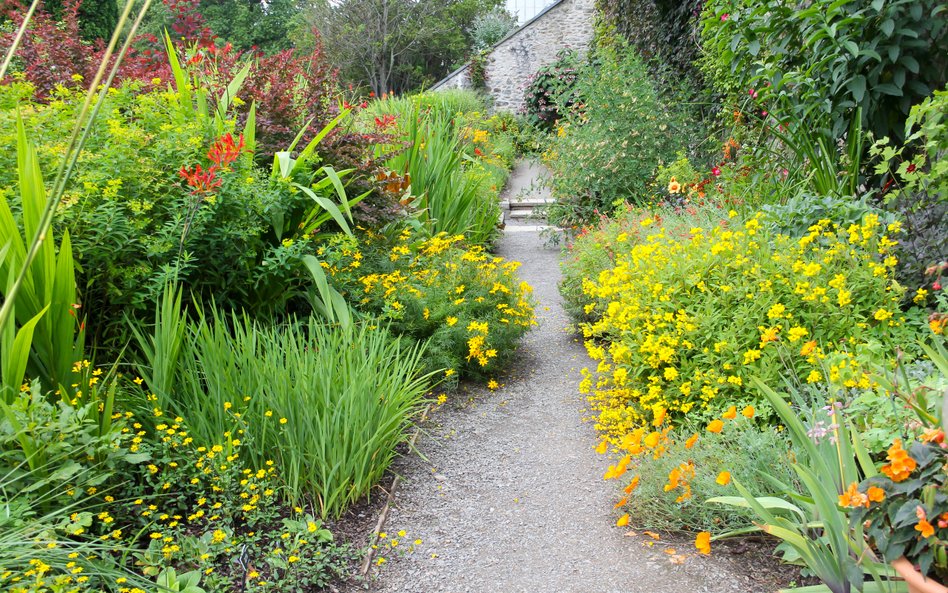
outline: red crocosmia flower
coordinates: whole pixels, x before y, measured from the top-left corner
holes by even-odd
[[[912,164],[909,164],[906,170],[909,173],[911,173],[915,171],[916,170],[916,166],[913,162]]]
[[[192,169],[182,166],[179,171],[179,175],[192,189],[192,194],[196,194],[209,192],[216,188],[221,186],[221,180],[216,176],[218,168],[214,166],[204,170],[199,163]]]
[[[231,133],[227,133],[216,141],[211,147],[207,154],[207,158],[221,169],[225,169],[240,156],[245,146],[244,138],[242,134],[239,137],[236,144]]]
[[[384,130],[392,126],[396,123],[396,117],[391,114],[385,114],[380,118],[375,116],[375,124],[378,129]]]
[[[483,156],[483,152],[478,148],[475,148],[474,153],[478,156]]]

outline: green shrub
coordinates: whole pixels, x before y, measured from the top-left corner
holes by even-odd
[[[676,115],[662,104],[641,59],[621,42],[615,41],[612,46],[600,46],[597,56],[600,66],[583,70],[577,85],[584,104],[559,129],[544,158],[552,172],[552,189],[558,203],[551,207],[549,214],[551,220],[564,227],[592,220],[597,212],[609,213],[615,203],[625,200],[637,203],[647,199],[648,186],[659,164],[672,162],[683,145],[684,132]]]
[[[665,531],[709,531],[718,534],[731,530],[751,527],[755,517],[749,509],[728,509],[704,503],[709,498],[731,494],[733,487],[717,482],[721,471],[727,471],[731,480],[737,480],[755,496],[769,495],[774,487],[762,474],[768,473],[787,483],[795,483],[796,479],[788,464],[790,446],[785,435],[770,427],[759,428],[754,422],[741,418],[720,434],[707,433],[700,427],[694,432],[682,426],[670,434],[659,455],[642,455],[634,459],[628,470],[639,477],[638,485],[622,509],[632,517],[637,528]],[[676,487],[666,488],[677,469],[680,480]],[[704,433],[690,447],[686,444],[693,432]]]
[[[515,272],[520,264],[491,256],[480,246],[463,247],[463,237],[440,234],[428,239],[418,239],[407,229],[392,239],[374,233],[356,239],[338,235],[322,252],[331,280],[355,308],[390,321],[392,332],[428,343],[425,365],[431,370],[445,370],[448,377],[487,378],[498,374],[515,351],[517,340],[535,323],[529,285],[518,280]]]
[[[722,88],[732,96],[752,94],[758,107],[777,115],[783,122],[804,121],[811,127],[826,127],[834,139],[846,133],[852,113],[861,107],[864,126],[881,136],[899,137],[911,106],[945,84],[948,70],[945,47],[948,42],[948,12],[939,0],[921,0],[909,2],[797,2],[742,0],[715,0],[704,5],[702,39],[712,84],[718,83],[714,73],[733,73],[733,80]]]
[[[892,278],[896,258],[892,255],[899,224],[883,225],[875,214],[867,214],[861,223],[842,227],[823,219],[798,240],[767,231],[762,213],[738,223],[726,218],[708,230],[699,226],[683,231],[645,214],[639,221],[640,234],[620,234],[609,248],[614,251],[614,265],[593,277],[568,266],[566,274],[582,274],[585,279],[578,282],[587,298],[584,312],[594,319],[582,325],[591,357],[601,361],[597,372],[588,372],[582,386],[599,414],[601,429],[617,436],[655,415],[708,418],[726,406],[758,402],[759,395],[747,387],[752,375],[775,384],[782,376],[795,382],[869,388],[874,365],[898,344],[905,348],[915,341],[898,304],[903,290]],[[598,236],[578,239],[574,249],[583,250],[585,241],[597,241]]]
[[[314,180],[314,172],[300,167],[289,179],[256,169],[243,137],[236,134],[232,121],[224,126],[228,133],[218,137],[214,121],[194,114],[180,122],[181,94],[131,83],[110,91],[102,109],[103,116],[93,127],[58,212],[55,226],[58,233],[68,229],[79,272],[83,310],[90,325],[90,332],[102,346],[120,346],[124,332],[121,325],[123,315],[140,315],[150,310],[167,281],[175,277],[195,295],[256,311],[284,308],[295,289],[305,283],[298,260],[300,254],[313,251],[311,232],[301,237],[296,226],[318,206],[294,182],[309,186]],[[57,139],[67,135],[83,98],[78,90],[60,89],[50,105],[30,104],[22,108],[26,127],[34,137],[45,139],[37,144],[40,163],[49,171],[62,156],[65,145]],[[4,152],[0,182],[17,220],[23,207],[17,198],[15,153]],[[3,129],[0,145],[14,146],[16,108],[0,112]],[[210,173],[214,145],[236,153],[236,159]],[[314,190],[325,197],[335,197],[332,186]],[[202,182],[196,166],[208,176]]]
[[[533,126],[546,131],[552,130],[556,122],[567,117],[574,104],[581,99],[580,90],[577,84],[582,71],[585,66],[580,56],[575,50],[565,49],[558,52],[556,61],[541,68],[530,77],[525,92],[525,114],[528,120]]]
[[[501,212],[497,196],[499,189],[494,185],[495,191],[485,192],[482,187],[486,177],[468,167],[466,163],[478,163],[469,152],[482,151],[475,146],[478,136],[473,134],[470,147],[460,135],[454,115],[442,110],[421,111],[416,107],[411,112],[397,114],[396,119],[402,133],[405,147],[387,160],[386,166],[410,180],[410,187],[417,218],[431,235],[443,232],[450,234],[463,234],[471,241],[484,244],[492,242],[496,235]],[[393,146],[381,150],[386,154],[399,147]]]
[[[169,340],[162,335],[163,328],[183,326],[182,312],[170,305],[158,313],[154,335],[139,334],[140,349],[146,354],[139,366],[146,385],[156,396],[156,409],[185,419],[195,441],[207,447],[219,442],[237,426],[247,447],[241,448],[241,456],[254,470],[267,469],[272,460],[286,486],[286,496],[291,500],[313,501],[322,516],[337,516],[351,503],[368,494],[391,462],[430,383],[429,377],[421,372],[424,346],[393,339],[385,327],[373,322],[345,329],[328,328],[315,321],[272,328],[257,324],[246,317],[218,312],[192,323]]]

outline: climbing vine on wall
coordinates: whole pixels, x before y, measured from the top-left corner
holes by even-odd
[[[687,0],[681,1],[665,0],[597,0],[597,9],[610,25],[633,45],[647,62],[654,64],[661,62],[667,63],[678,76],[695,77],[692,65],[697,54],[696,27],[701,10],[702,0]]]

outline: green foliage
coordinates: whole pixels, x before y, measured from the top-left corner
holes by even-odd
[[[379,97],[392,93],[400,94],[431,86],[466,61],[471,54],[474,42],[471,26],[478,16],[490,13],[504,4],[499,0],[344,0],[315,7],[311,12],[311,23],[318,29],[326,49],[344,81],[371,90]]]
[[[910,344],[912,333],[899,309],[902,288],[891,277],[896,260],[891,254],[898,225],[883,226],[876,215],[868,214],[861,223],[844,227],[823,219],[798,240],[766,230],[761,213],[737,225],[719,219],[707,229],[697,226],[678,234],[673,225],[655,229],[655,217],[643,214],[637,227],[621,234],[606,248],[614,252],[614,265],[595,276],[567,280],[571,286],[580,285],[586,298],[584,312],[595,317],[582,326],[590,355],[606,369],[583,383],[604,399],[610,393],[626,393],[627,411],[619,419],[611,417],[607,400],[601,413],[609,430],[619,430],[638,413],[646,418],[659,406],[671,415],[708,415],[730,404],[754,403],[758,396],[746,387],[752,374],[773,383],[784,377],[793,382],[868,388],[873,365],[898,344]],[[595,249],[596,234],[578,239],[574,250]],[[580,268],[566,267],[566,274],[576,274]]]
[[[183,418],[167,416],[155,409],[134,418],[154,427],[146,430],[139,421],[135,447],[149,460],[130,468],[120,488],[123,496],[107,507],[115,520],[105,525],[93,524],[94,532],[105,530],[116,547],[127,542],[136,567],[143,575],[194,585],[193,577],[182,579],[177,571],[197,571],[202,575],[201,584],[207,591],[263,591],[277,586],[280,590],[299,592],[321,588],[342,576],[353,554],[348,545],[335,543],[333,535],[305,504],[287,502],[279,472],[272,461],[255,470],[243,459],[245,450],[255,444],[247,439],[240,417],[235,414],[230,429],[219,435],[212,445],[201,445],[195,440]],[[129,536],[115,538],[115,527]]]
[[[471,48],[475,51],[487,50],[518,28],[517,18],[509,13],[505,8],[497,7],[490,11],[476,16],[472,22],[470,32],[473,42]]]
[[[941,223],[948,217],[948,164],[943,156],[948,148],[948,120],[944,117],[948,106],[948,91],[940,90],[913,107],[906,124],[904,145],[898,146],[886,138],[877,141],[868,151],[876,160],[875,174],[884,175],[888,180],[885,187],[894,189],[883,196],[888,209],[898,212],[906,227],[906,240],[901,243],[899,277],[904,284],[915,287],[927,284],[923,271],[933,264],[945,260],[948,253],[948,238]]]
[[[71,309],[79,298],[66,295],[54,300],[59,308],[49,317],[62,327],[76,327],[75,314],[94,310],[89,319],[94,334],[106,334],[103,345],[125,333],[119,325],[124,314],[140,315],[150,310],[167,281],[175,278],[193,293],[257,311],[281,310],[309,286],[300,257],[314,251],[313,243],[322,229],[335,224],[346,231],[352,208],[362,197],[346,198],[342,178],[349,172],[314,166],[314,150],[325,134],[319,133],[294,160],[288,152],[275,155],[281,171],[273,176],[256,168],[245,148],[233,136],[233,123],[205,98],[131,84],[110,92],[102,107],[109,117],[95,126],[79,159],[76,178],[68,185],[55,228],[67,236],[59,259],[65,263],[69,248],[73,248],[84,287],[81,311]],[[79,93],[64,89],[50,106],[33,105],[25,114],[25,128],[46,139],[37,146],[38,162],[46,169],[62,157],[63,144],[55,140],[67,131],[80,106]],[[0,175],[0,182],[13,209],[6,225],[18,219],[26,202],[13,198],[16,166],[8,152],[5,173]],[[209,148],[231,142],[242,157],[212,173]],[[193,185],[198,165],[216,185],[206,189]],[[60,366],[67,369],[77,357],[69,351]],[[5,111],[0,116],[12,125],[14,111]],[[16,140],[7,135],[0,142],[9,145]],[[27,315],[26,299],[18,315]],[[54,246],[48,242],[43,250],[53,252]],[[254,142],[251,136],[241,136],[241,141]]]
[[[741,496],[711,499],[707,502],[741,507],[748,506],[757,516],[761,530],[781,540],[793,550],[807,568],[820,579],[832,593],[843,593],[860,588],[869,573],[881,585],[880,575],[884,569],[873,561],[861,524],[850,526],[845,510],[840,508],[838,501],[848,485],[858,482],[862,476],[872,476],[876,471],[871,459],[834,400],[824,409],[791,408],[785,399],[755,377],[754,382],[786,427],[798,459],[789,463],[804,488],[797,488],[769,474],[768,479],[786,500],[778,506],[754,496],[739,480],[734,483]],[[827,427],[821,436],[814,436],[818,424]]]
[[[785,483],[796,483],[796,477],[787,465],[787,436],[770,427],[758,428],[753,422],[742,419],[721,434],[706,434],[701,437],[698,445],[687,448],[685,438],[674,439],[660,455],[641,455],[630,469],[639,476],[638,486],[624,508],[640,528],[663,531],[683,530],[696,532],[708,530],[715,534],[751,527],[755,516],[749,509],[729,509],[725,512],[719,507],[704,504],[708,498],[727,495],[732,489],[715,481],[721,471],[728,471],[732,479],[741,483],[755,496],[765,496],[771,493],[771,483],[762,476],[768,473]],[[690,463],[695,476],[688,481],[691,496],[678,502],[679,489],[665,489],[669,476],[675,469]],[[685,426],[676,429],[680,436],[690,434]]]
[[[525,112],[530,123],[534,126],[547,131],[551,131],[556,122],[566,117],[577,101],[581,100],[580,89],[576,86],[584,65],[579,55],[575,50],[566,49],[559,52],[555,61],[548,65],[540,68],[528,81],[525,91]]]
[[[670,66],[676,77],[693,76],[692,65],[697,53],[693,39],[696,26],[695,15],[702,4],[695,0],[676,2],[672,0],[651,0],[644,2],[633,0],[599,0],[597,7],[611,27],[628,41],[651,66],[656,67],[660,64]]]
[[[116,0],[82,0],[78,7],[79,32],[84,40],[92,42],[99,40],[109,40],[118,22],[119,16],[118,4]],[[64,10],[72,10],[69,2],[64,3],[63,0],[49,0],[44,2],[44,8],[57,20],[61,19]]]
[[[856,108],[862,108],[862,125],[880,135],[900,136],[911,105],[944,85],[948,71],[948,16],[942,3],[936,0],[889,2],[877,0],[870,3],[850,1],[803,3],[778,1],[715,0],[704,5],[701,39],[711,73],[730,73],[737,85],[722,85],[736,99],[735,93],[752,93],[761,108],[777,115],[780,121],[806,121],[810,127],[825,127],[833,138],[842,137]]]
[[[594,219],[596,212],[610,212],[615,204],[625,200],[638,203],[646,199],[648,185],[659,165],[673,161],[676,153],[683,147],[684,129],[676,114],[661,102],[641,59],[621,42],[615,41],[614,46],[600,46],[597,56],[600,66],[582,71],[577,84],[578,94],[583,97],[583,108],[576,110],[560,128],[544,158],[553,173],[551,184],[557,203],[548,211],[551,221],[567,226]]]
[[[72,384],[72,363],[82,358],[85,335],[79,322],[77,287],[70,236],[67,230],[63,234],[58,251],[54,241],[46,240],[39,245],[36,257],[27,269],[13,305],[12,319],[22,327],[14,339],[14,323],[2,324],[3,362],[0,376],[3,392],[0,401],[10,402],[27,372],[29,376],[41,378],[45,389],[52,391]],[[43,212],[48,199],[37,150],[27,137],[22,120],[16,118],[16,165],[11,174],[15,174],[20,196],[18,205],[22,212],[22,233],[13,215],[6,195],[0,195],[0,236],[5,237],[6,244],[0,246],[6,253],[0,260],[0,292],[7,300],[13,296],[13,287],[35,239],[42,235]]]
[[[231,316],[214,309],[211,315],[189,324],[186,334],[176,333],[172,339],[180,339],[180,352],[170,386],[154,381],[149,369],[165,369],[173,364],[162,356],[177,349],[175,344],[161,348],[163,323],[177,324],[178,314],[169,310],[171,319],[160,318],[152,336],[140,334],[141,349],[149,355],[140,365],[146,383],[157,397],[157,408],[187,419],[194,439],[208,447],[236,425],[242,430],[243,440],[254,444],[241,450],[241,454],[254,470],[266,469],[268,460],[273,460],[287,486],[286,495],[292,500],[311,500],[323,516],[338,516],[349,504],[368,494],[390,463],[429,384],[428,377],[421,374],[423,346],[410,346],[390,337],[385,328],[363,323],[347,330],[328,328],[312,320],[279,328],[267,328],[236,314]]]
[[[392,331],[428,343],[425,365],[432,371],[447,370],[447,377],[495,378],[515,350],[517,341],[534,324],[529,285],[517,281],[515,272],[519,264],[490,256],[479,246],[463,248],[463,236],[438,235],[422,240],[406,229],[392,239],[372,233],[357,240],[341,236],[331,241],[322,254],[332,282],[358,310],[389,320]]]
[[[407,111],[396,112],[395,121],[405,148],[387,160],[386,166],[410,181],[410,193],[413,198],[412,204],[417,210],[417,219],[432,236],[438,233],[461,234],[476,243],[489,243],[495,238],[500,214],[496,183],[494,192],[484,192],[482,186],[487,179],[467,164],[476,164],[473,153],[476,147],[468,146],[460,134],[454,115],[443,109],[420,111],[420,104]],[[398,146],[379,147],[380,154],[391,154]]]

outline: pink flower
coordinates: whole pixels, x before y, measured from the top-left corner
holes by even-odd
[[[721,175],[721,170],[719,167],[715,166],[716,167],[713,167],[711,172],[713,176],[717,177]]]
[[[720,20],[723,21],[727,21],[729,17],[729,13],[725,13],[721,15]]]
[[[750,89],[749,89],[748,93],[752,98],[756,99],[758,96],[758,94],[756,90],[752,88]]]
[[[933,290],[941,290],[942,288],[942,286],[939,281],[935,281],[932,285]]]

